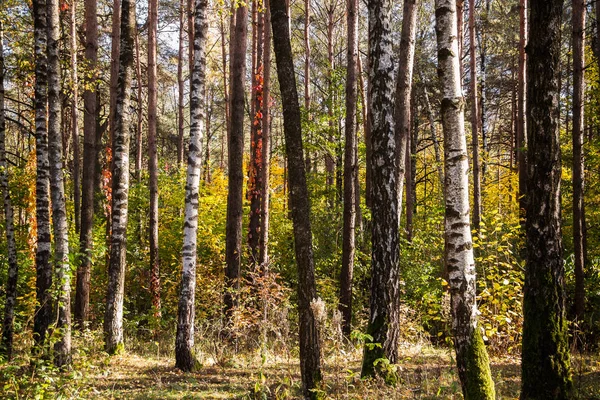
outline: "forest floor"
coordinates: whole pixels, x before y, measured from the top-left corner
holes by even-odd
[[[300,381],[298,360],[289,352],[284,350],[248,353],[241,355],[225,354],[222,348],[214,347],[212,352],[200,354],[201,369],[193,373],[183,373],[174,368],[173,355],[160,354],[158,342],[149,341],[131,346],[126,353],[110,357],[92,345],[75,355],[72,370],[60,372],[42,363],[22,363],[0,364],[0,386],[3,398],[34,399],[286,399],[299,398]],[[398,385],[390,387],[377,380],[364,381],[360,379],[360,350],[327,347],[324,362],[325,377],[322,398],[327,399],[462,399],[451,349],[415,344],[404,344],[401,349],[401,355],[397,370],[400,379]],[[600,399],[600,357],[596,355],[575,355],[572,360],[574,381],[578,399]],[[518,357],[492,357],[492,371],[498,399],[518,399],[520,382],[520,361]]]

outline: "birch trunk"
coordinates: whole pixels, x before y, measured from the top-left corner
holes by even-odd
[[[346,89],[345,143],[344,163],[343,224],[342,263],[340,277],[340,287],[339,310],[342,315],[342,333],[349,338],[351,332],[352,314],[352,285],[354,265],[356,226],[356,209],[357,195],[355,182],[358,172],[357,157],[356,116],[357,87],[358,30],[358,0],[347,0],[347,63]]]
[[[239,5],[236,11],[235,35],[232,39],[233,47],[231,54],[231,81],[230,88],[231,110],[231,129],[228,146],[228,173],[229,171],[226,234],[226,285],[224,299],[225,307],[224,311],[226,318],[229,318],[231,310],[237,305],[237,293],[239,286],[241,260],[242,210],[243,175],[242,168],[244,145],[244,113],[246,62],[248,11],[247,6]]]
[[[476,285],[475,267],[469,215],[468,160],[464,122],[464,102],[460,80],[460,61],[457,56],[458,48],[456,37],[457,22],[455,4],[454,0],[436,0],[436,23],[438,62],[438,68],[443,94],[441,111],[444,134],[445,168],[446,173],[445,180],[445,262],[449,277],[451,300],[452,326],[458,371],[463,393],[465,399],[495,399],[495,392],[489,365],[489,361],[480,331],[477,326]]]
[[[134,36],[136,32],[135,4],[130,0],[123,0],[120,35],[119,71],[115,115],[115,127],[113,141],[112,203],[112,226],[106,307],[104,324],[105,344],[105,350],[111,355],[123,350],[123,304],[127,238],[126,233],[128,214],[129,168],[130,128],[131,119],[130,104],[130,99],[133,70],[134,46]]]
[[[85,323],[89,318],[89,301],[93,237],[94,207],[94,195],[97,155],[99,151],[96,142],[98,117],[97,96],[97,86],[96,82],[97,74],[98,31],[97,14],[97,2],[93,0],[85,0],[86,43],[85,48],[85,56],[86,64],[91,71],[91,77],[90,82],[86,82],[84,94],[84,140],[82,182],[82,200],[81,215],[80,248],[81,257],[77,272],[75,307],[75,321],[79,328],[83,328]]]
[[[585,225],[584,202],[584,173],[585,169],[583,149],[584,135],[584,105],[585,83],[584,73],[585,63],[585,24],[586,6],[584,0],[573,0],[572,5],[573,45],[573,127],[572,131],[573,151],[573,232],[575,268],[575,312],[577,321],[583,321],[585,305],[585,292],[584,281],[585,259],[584,243]]]
[[[289,167],[290,203],[294,232],[295,254],[298,271],[298,299],[300,362],[303,394],[304,398],[317,399],[319,394],[313,389],[318,389],[322,378],[319,332],[311,304],[317,300],[312,243],[312,236],[310,220],[310,210],[303,152],[300,110],[290,38],[288,11],[285,0],[270,0],[274,45],[279,83],[281,91],[283,111],[286,154]]]
[[[48,133],[51,195],[52,205],[52,218],[54,231],[55,249],[55,260],[57,292],[57,326],[59,330],[58,341],[54,344],[55,356],[55,364],[60,367],[70,363],[71,351],[70,268],[69,261],[68,234],[63,167],[63,153],[61,127],[61,112],[60,85],[61,73],[59,55],[60,28],[59,23],[59,0],[47,0],[47,18],[48,40],[47,44],[48,64]]]
[[[372,169],[372,258],[370,312],[367,333],[373,337],[373,343],[377,343],[382,347],[365,345],[362,369],[362,376],[372,376],[378,371],[374,361],[384,357],[391,363],[396,363],[398,354],[399,324],[398,316],[399,298],[399,278],[398,273],[399,241],[398,218],[396,141],[393,115],[394,73],[392,42],[391,17],[392,2],[388,0],[368,0],[369,24],[369,58],[370,82],[369,109],[371,117]],[[395,379],[391,376],[385,376],[386,380]]]
[[[201,155],[202,137],[204,129],[204,101],[205,69],[206,57],[205,53],[207,30],[207,16],[208,0],[195,0],[195,32],[193,46],[193,68],[191,72],[190,101],[190,146],[189,144],[185,205],[185,220],[183,232],[184,243],[182,253],[183,266],[181,288],[178,306],[178,318],[176,340],[176,367],[184,371],[191,371],[195,369],[197,362],[193,351],[194,341],[195,296],[196,282],[197,242],[199,188],[201,162]]]
[[[524,287],[524,318],[522,352],[522,384],[521,399],[571,399],[573,388],[570,369],[567,320],[565,314],[564,269],[561,223],[560,185],[561,181],[561,158],[558,123],[559,117],[558,109],[561,44],[559,39],[563,8],[563,0],[531,0],[530,5],[530,24],[527,48],[527,132],[528,140],[527,157],[528,163],[526,229],[526,246],[527,254]]]
[[[37,301],[34,322],[34,338],[37,345],[43,346],[45,342],[48,328],[52,321],[52,299],[50,291],[52,284],[52,266],[50,261],[51,253],[50,214],[50,169],[48,153],[47,109],[48,93],[47,28],[47,5],[46,0],[35,0],[33,4],[35,56],[35,113],[37,173],[36,178],[36,210],[37,232],[36,269],[36,297]]]
[[[73,171],[74,213],[75,231],[78,235],[80,233],[81,223],[81,208],[80,210],[81,202],[80,161],[79,134],[78,104],[79,100],[78,65],[77,49],[78,51],[77,36],[77,24],[76,20],[77,8],[77,1],[73,0],[70,12],[70,29],[71,63],[71,80],[72,88],[71,111],[71,126],[73,146]],[[65,153],[69,154],[66,148]]]
[[[149,221],[150,267],[150,292],[152,300],[153,311],[155,317],[159,318],[161,314],[160,281],[159,248],[159,238],[158,225],[159,211],[158,202],[159,198],[158,189],[158,162],[156,138],[158,121],[157,106],[157,39],[158,17],[158,0],[149,0],[148,21],[149,21],[148,34],[148,159],[150,200]]]
[[[415,49],[416,24],[417,6],[417,0],[405,0],[403,7],[403,13],[401,39],[398,54],[399,66],[396,86],[394,120],[395,125],[396,155],[397,170],[396,177],[398,206],[397,207],[399,224],[401,219],[403,187],[405,179],[406,165],[409,165],[406,160],[407,150],[407,143],[409,142],[411,133],[411,105],[412,83]]]
[[[270,153],[271,149],[270,128],[271,121],[270,114],[270,92],[271,70],[271,18],[269,0],[263,0],[265,9],[264,23],[263,74],[263,105],[262,132],[263,161],[264,167],[262,171],[262,183],[261,190],[262,194],[260,235],[259,244],[259,260],[262,270],[266,273],[269,263],[268,251],[269,229],[269,212],[270,186],[269,182],[270,176]]]
[[[5,135],[6,131],[5,117],[4,88],[4,75],[5,67],[4,63],[3,32],[3,22],[0,20],[0,189],[2,193],[3,201],[8,257],[8,269],[6,285],[6,295],[4,315],[2,330],[2,341],[0,350],[7,360],[12,360],[14,325],[14,312],[16,301],[18,296],[17,289],[18,268],[17,251],[14,228],[14,217],[8,182],[9,182],[8,165],[6,158],[5,143],[6,139]]]

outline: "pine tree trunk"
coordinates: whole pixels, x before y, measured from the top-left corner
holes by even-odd
[[[77,52],[78,48],[77,41],[77,25],[76,27],[77,2],[74,0],[72,3],[70,13],[71,20],[70,21],[71,69],[72,96],[71,103],[71,126],[73,146],[73,166],[72,175],[73,173],[74,212],[75,232],[79,235],[81,226],[81,203],[80,160],[79,135],[78,102],[79,104],[78,61]]]
[[[310,84],[311,76],[311,51],[310,38],[311,16],[310,9],[311,11],[311,0],[304,0],[304,32],[303,36],[304,42],[304,98],[304,108],[309,121],[312,121],[312,113],[310,112],[311,102],[311,88]],[[306,149],[306,169],[309,174],[311,172],[312,162],[310,150]],[[306,132],[307,137],[311,135],[311,132]]]
[[[260,189],[262,193],[260,237],[259,242],[259,262],[263,271],[266,272],[269,262],[268,251],[269,227],[270,171],[270,152],[271,148],[270,129],[271,120],[270,115],[270,97],[271,63],[271,17],[270,13],[269,0],[263,0],[265,9],[264,23],[263,74],[263,98],[262,139],[263,156],[262,185]]]
[[[527,103],[528,115],[527,122],[528,150],[527,157],[529,168],[527,191],[526,247],[527,253],[524,288],[524,318],[522,352],[522,386],[521,399],[571,399],[572,383],[570,374],[567,321],[565,315],[564,270],[560,209],[561,160],[558,123],[558,80],[561,50],[559,37],[563,8],[563,0],[531,0],[529,40],[527,46]]]
[[[406,157],[407,151],[407,143],[409,142],[411,133],[411,105],[412,83],[415,49],[417,2],[416,0],[405,0],[403,8],[403,19],[400,46],[398,53],[399,66],[398,67],[398,77],[396,82],[395,105],[394,117],[396,142],[396,155],[397,171],[396,176],[398,209],[398,221],[401,221],[403,187],[405,178],[406,167],[407,163]]]
[[[460,63],[456,38],[456,12],[454,0],[436,0],[436,23],[438,58],[438,68],[443,94],[441,111],[444,134],[445,166],[446,175],[445,180],[445,262],[449,277],[451,300],[452,328],[454,337],[457,365],[463,393],[465,399],[495,399],[495,392],[489,365],[489,361],[483,340],[477,325],[476,286],[475,267],[469,215],[468,160],[464,122],[464,102],[460,80]]]
[[[237,305],[237,293],[239,285],[241,258],[242,214],[243,173],[242,168],[244,145],[244,103],[245,91],[247,35],[248,11],[247,6],[239,5],[236,11],[235,35],[232,39],[233,47],[231,54],[231,81],[230,88],[231,110],[231,129],[228,146],[228,173],[229,171],[226,234],[226,269],[225,273],[226,285],[224,299],[224,313],[228,320],[231,310]]]
[[[311,303],[317,300],[312,243],[312,236],[310,220],[310,210],[303,152],[300,111],[290,38],[288,11],[284,0],[271,0],[270,4],[275,55],[283,109],[286,154],[289,167],[290,202],[294,231],[295,256],[298,270],[298,298],[300,361],[303,394],[304,398],[316,399],[318,395],[314,390],[319,388],[322,378],[319,333]]]
[[[156,59],[158,16],[158,0],[150,0],[149,5],[148,18],[149,22],[148,33],[148,160],[150,201],[149,220],[150,268],[151,276],[150,287],[154,316],[158,318],[161,314],[160,281],[158,220],[159,216],[158,203],[158,162],[156,138],[158,121],[157,108],[157,68]]]
[[[253,83],[252,98],[254,113],[252,117],[250,152],[250,167],[249,174],[248,191],[247,195],[250,203],[250,209],[248,233],[248,244],[250,252],[250,264],[252,270],[259,264],[261,215],[262,201],[263,171],[265,167],[264,160],[264,153],[267,149],[263,148],[263,134],[262,130],[263,110],[263,90],[264,72],[263,55],[264,33],[264,14],[261,10],[257,10],[256,15],[255,36],[255,71],[253,71]]]
[[[123,305],[127,242],[126,236],[128,213],[129,170],[130,124],[131,123],[130,98],[133,70],[134,38],[136,31],[135,4],[130,0],[122,0],[121,8],[122,12],[120,35],[119,71],[115,115],[115,127],[113,141],[112,203],[112,226],[107,295],[104,326],[105,342],[105,350],[110,354],[119,353],[123,348]]]
[[[70,363],[71,353],[70,267],[69,262],[68,232],[63,167],[63,149],[61,129],[61,101],[60,97],[61,89],[60,85],[61,73],[59,55],[60,28],[59,23],[59,0],[48,0],[47,11],[48,45],[47,43],[48,65],[48,147],[50,169],[50,177],[52,208],[52,218],[54,231],[56,280],[57,286],[57,307],[58,311],[57,324],[59,331],[59,337],[54,346],[55,354],[55,364],[60,367]]]
[[[368,0],[369,18],[369,59],[370,81],[369,110],[371,115],[372,171],[372,258],[370,312],[367,333],[373,337],[373,343],[377,343],[382,347],[365,345],[362,369],[362,376],[373,376],[376,372],[375,361],[381,358],[387,358],[391,364],[397,362],[399,331],[399,278],[398,273],[399,241],[398,218],[396,141],[393,116],[394,74],[391,22],[391,10],[392,2],[388,0]],[[394,379],[390,375],[385,379]]]
[[[181,288],[178,307],[178,317],[175,352],[176,356],[176,367],[184,371],[191,371],[195,369],[197,362],[193,351],[194,343],[195,298],[196,280],[198,209],[200,170],[200,164],[204,117],[204,101],[205,69],[206,57],[205,53],[207,30],[207,0],[195,0],[195,32],[193,46],[193,68],[191,72],[190,101],[190,142],[188,158],[185,204],[185,220],[183,232],[184,243],[182,252],[183,266]]]
[[[516,146],[518,150],[517,160],[518,166],[519,192],[518,190],[519,202],[520,216],[525,218],[527,186],[526,143],[527,132],[526,125],[526,57],[527,57],[525,48],[527,43],[527,4],[528,0],[520,0],[520,30],[519,53],[518,78],[518,94],[517,141]]]
[[[81,222],[80,239],[80,249],[81,257],[77,272],[75,307],[75,322],[81,330],[84,326],[85,322],[89,320],[89,301],[92,251],[93,239],[94,205],[94,197],[97,155],[99,151],[96,145],[97,126],[98,120],[96,69],[98,46],[97,2],[93,0],[85,0],[86,45],[85,54],[86,65],[92,70],[90,82],[86,82],[84,94],[84,140],[83,161]]]
[[[357,195],[355,181],[358,173],[357,158],[356,115],[357,89],[358,28],[358,0],[348,0],[347,5],[347,61],[346,92],[345,142],[344,163],[343,239],[342,248],[342,264],[340,276],[340,287],[339,310],[342,315],[342,331],[345,336],[350,337],[352,323],[352,285],[354,265],[356,225],[356,209]]]
[[[475,28],[475,0],[469,0],[469,33],[470,55],[470,80],[471,102],[471,124],[473,155],[472,163],[473,175],[473,213],[472,224],[477,236],[480,229],[481,217],[481,186],[480,171],[479,148],[479,114],[477,82],[476,45],[475,39],[476,35]]]
[[[584,76],[585,60],[585,20],[586,8],[584,0],[573,0],[572,4],[573,44],[573,128],[572,132],[573,150],[573,231],[575,270],[575,313],[577,321],[583,321],[585,304],[584,272],[585,268],[584,237],[585,232],[584,195],[584,156],[583,152],[584,130],[584,96],[585,80]]]
[[[35,55],[35,113],[37,170],[36,183],[36,210],[37,232],[36,269],[36,297],[37,301],[34,322],[34,338],[37,345],[43,346],[45,342],[48,328],[52,322],[52,303],[51,288],[52,284],[51,245],[50,220],[50,169],[48,153],[47,109],[48,93],[48,63],[46,51],[47,47],[47,9],[45,0],[35,0],[33,4]]]
[[[14,228],[14,217],[9,188],[8,164],[6,158],[6,135],[4,92],[4,75],[5,67],[4,63],[3,32],[3,22],[0,20],[0,190],[2,194],[5,220],[5,228],[7,244],[8,268],[6,285],[5,289],[6,293],[4,316],[2,328],[2,341],[0,347],[0,352],[9,362],[12,358],[14,326],[14,312],[16,301],[18,296],[17,289],[18,268],[17,251]]]

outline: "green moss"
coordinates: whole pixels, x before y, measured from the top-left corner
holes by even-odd
[[[491,377],[489,358],[479,329],[475,329],[471,344],[467,351],[467,373],[465,400],[491,400],[495,399],[495,388],[494,383]]]

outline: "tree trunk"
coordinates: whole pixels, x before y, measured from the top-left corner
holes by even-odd
[[[60,97],[61,91],[61,72],[59,56],[60,27],[59,22],[59,0],[47,0],[47,18],[48,40],[47,46],[48,64],[48,148],[49,155],[52,214],[54,233],[55,262],[57,286],[57,304],[58,314],[57,318],[58,340],[54,345],[55,355],[55,364],[59,367],[69,364],[71,359],[71,324],[70,275],[67,219],[63,167],[63,147],[61,129],[62,106]]]
[[[48,153],[47,109],[48,93],[48,63],[46,51],[47,45],[47,13],[46,0],[35,0],[33,4],[35,55],[35,114],[37,171],[36,180],[36,210],[37,232],[36,269],[36,296],[37,301],[34,319],[34,338],[37,345],[44,346],[48,328],[52,322],[52,303],[51,288],[52,284],[51,245],[50,220],[50,169]]]
[[[300,361],[303,394],[304,398],[317,399],[318,395],[314,389],[318,389],[322,379],[319,334],[314,312],[310,305],[317,301],[310,218],[310,210],[303,152],[300,111],[290,38],[289,21],[285,0],[271,0],[272,26],[278,77],[281,91],[283,111],[286,153],[289,166],[290,204],[294,230],[295,255],[298,271],[298,298]]]
[[[140,39],[140,35],[141,33],[139,27],[136,29],[135,42],[134,41],[135,49],[135,66],[137,85],[137,117],[136,136],[135,140],[136,144],[135,149],[135,176],[138,183],[141,183],[142,176],[143,146],[143,126],[144,112],[142,91],[143,87],[141,62]],[[138,232],[140,239],[142,236],[142,221],[140,217],[139,228],[139,232]]]
[[[86,82],[84,94],[84,140],[82,196],[80,240],[80,249],[81,257],[77,272],[75,307],[75,322],[81,330],[84,326],[85,322],[89,320],[89,302],[91,265],[93,238],[94,206],[94,197],[97,155],[99,150],[96,145],[97,126],[98,120],[97,93],[97,59],[98,43],[97,2],[93,0],[85,0],[86,43],[85,56],[86,64],[91,71],[91,80]]]
[[[308,121],[312,121],[312,114],[310,110],[311,104],[311,89],[310,85],[311,69],[311,55],[310,36],[311,16],[310,12],[311,6],[311,0],[304,0],[304,51],[305,55],[304,64],[304,108],[308,118]],[[309,174],[312,166],[312,161],[310,152],[307,148],[306,153],[306,169]],[[308,137],[312,134],[309,128]]]
[[[204,102],[205,68],[206,58],[205,51],[207,31],[207,0],[195,0],[195,32],[193,46],[193,56],[194,64],[191,72],[190,101],[190,143],[189,147],[185,203],[185,222],[183,232],[184,243],[182,252],[183,268],[180,294],[178,308],[178,317],[175,352],[176,356],[176,367],[184,371],[191,371],[195,369],[197,362],[193,351],[194,341],[195,296],[196,282],[197,240],[199,186],[201,163],[201,151],[204,116]]]
[[[340,287],[339,310],[342,315],[342,333],[349,338],[351,332],[352,314],[352,282],[354,266],[356,215],[356,207],[357,197],[355,181],[358,172],[357,159],[356,117],[357,85],[358,31],[358,0],[348,0],[347,5],[347,38],[348,42],[347,50],[346,103],[345,131],[344,174],[343,231],[342,256],[342,266],[340,276]]]
[[[481,28],[481,53],[480,57],[481,79],[480,125],[482,141],[483,158],[481,164],[481,180],[485,185],[487,167],[488,147],[488,135],[486,123],[487,97],[487,76],[486,72],[487,64],[487,34],[486,30],[488,25],[491,0],[483,0],[485,4],[485,14]]]
[[[391,10],[392,2],[388,0],[368,0],[369,22],[369,71],[370,81],[369,110],[371,115],[372,171],[372,258],[370,312],[367,333],[373,337],[373,343],[378,343],[381,347],[365,344],[362,368],[362,376],[373,376],[378,368],[374,364],[379,358],[386,358],[391,363],[397,363],[399,331],[399,288],[398,263],[399,251],[398,218],[396,141],[393,114],[394,74],[391,22]]]
[[[72,99],[71,104],[71,126],[73,146],[73,172],[74,211],[75,231],[78,235],[80,233],[81,199],[80,164],[79,134],[78,113],[78,104],[79,100],[78,87],[78,62],[77,51],[78,47],[77,42],[76,9],[77,1],[72,1],[70,16],[71,18],[70,24],[71,66]]]
[[[231,311],[237,304],[237,293],[239,285],[241,258],[242,209],[243,174],[242,168],[244,145],[244,111],[246,66],[248,7],[239,5],[236,11],[235,33],[232,39],[233,47],[231,54],[231,81],[230,88],[231,110],[231,129],[228,146],[228,170],[229,174],[228,189],[226,235],[226,266],[225,277],[226,285],[224,297],[224,312],[227,319],[229,319]]]
[[[575,313],[577,321],[583,321],[585,304],[584,272],[585,268],[584,237],[585,230],[584,197],[584,156],[583,151],[584,129],[584,94],[585,80],[584,76],[585,60],[585,0],[573,0],[572,5],[573,12],[572,16],[573,32],[573,127],[572,131],[573,151],[573,230],[575,270]]]
[[[333,36],[334,24],[334,16],[335,4],[332,2],[327,2],[327,71],[326,75],[327,83],[326,103],[328,120],[328,130],[326,140],[329,145],[326,149],[325,156],[326,184],[329,191],[334,184],[335,162],[334,156],[331,150],[336,147],[334,139],[336,122],[334,120],[334,99],[333,74],[335,66],[334,61]]]
[[[563,0],[531,0],[529,40],[527,46],[527,109],[528,161],[526,239],[527,254],[524,287],[524,318],[522,352],[522,386],[521,399],[569,399],[572,395],[572,383],[570,374],[567,321],[565,315],[564,271],[560,208],[561,161],[558,122],[558,80],[561,50],[559,37],[563,8]]]
[[[149,0],[149,6],[148,17],[149,21],[148,34],[148,159],[150,202],[149,219],[150,269],[151,273],[150,290],[155,317],[159,318],[161,314],[160,281],[158,220],[159,216],[158,197],[158,162],[156,138],[158,121],[157,108],[157,57],[156,53],[157,41],[158,13],[158,0]]]
[[[130,0],[122,0],[122,13],[120,33],[121,40],[119,58],[119,71],[115,118],[115,127],[113,141],[112,203],[112,226],[107,295],[104,326],[105,342],[105,350],[110,354],[119,353],[123,348],[123,305],[127,242],[126,233],[128,213],[130,125],[131,120],[130,103],[130,98],[133,69],[134,37],[136,31],[135,4]]]
[[[471,101],[471,119],[472,147],[473,189],[473,219],[472,217],[473,229],[477,236],[480,229],[481,217],[481,185],[480,172],[479,149],[479,144],[478,140],[479,134],[479,117],[478,113],[479,109],[478,105],[477,76],[475,29],[475,0],[469,0],[469,32],[470,54],[470,79]]]
[[[253,83],[252,98],[254,114],[252,115],[250,161],[248,189],[247,195],[250,203],[250,209],[248,233],[248,244],[250,252],[250,264],[252,270],[259,264],[261,215],[262,201],[263,171],[265,167],[264,160],[264,153],[267,149],[263,147],[262,123],[263,117],[263,92],[264,70],[263,59],[264,29],[264,12],[258,9],[256,13],[255,38],[255,71],[253,71]]]
[[[395,107],[394,116],[396,144],[396,155],[397,171],[396,176],[398,209],[398,220],[400,223],[401,218],[403,189],[406,169],[407,162],[406,158],[407,152],[407,143],[409,142],[411,133],[411,105],[412,83],[415,49],[417,2],[416,0],[405,0],[403,8],[403,19],[400,46],[398,54],[399,63],[395,97]]]
[[[220,163],[219,167],[222,173],[224,170],[224,143],[223,136],[228,137],[231,128],[230,111],[230,102],[228,84],[228,69],[226,45],[226,34],[223,13],[220,17],[221,51],[222,55],[223,83],[223,89],[225,108],[226,130],[226,135],[221,135],[221,146]],[[183,86],[181,86],[182,93],[183,93]],[[181,109],[181,115],[183,115],[183,111]],[[181,94],[181,98],[183,98],[183,94]]]
[[[517,141],[516,146],[518,150],[517,161],[518,161],[519,197],[519,201],[520,217],[525,218],[527,184],[526,145],[526,85],[526,63],[527,25],[527,4],[528,0],[520,0],[520,30],[519,53],[518,78],[518,102],[517,133]]]
[[[464,102],[460,80],[460,61],[457,56],[458,52],[456,37],[456,12],[454,0],[436,0],[436,24],[439,78],[441,82],[443,96],[441,111],[444,134],[445,168],[446,173],[445,182],[445,262],[449,277],[451,300],[452,326],[458,371],[463,393],[465,399],[496,399],[487,353],[477,324],[476,289],[475,266],[469,216],[468,160],[464,122]]]
[[[184,155],[184,90],[185,84],[183,74],[184,52],[184,37],[185,15],[185,4],[184,0],[180,0],[179,7],[180,7],[179,14],[179,37],[178,56],[177,71],[178,93],[178,115],[177,119],[178,127],[177,154],[177,163],[179,168],[183,167]]]
[[[7,244],[8,268],[6,286],[6,297],[4,315],[2,330],[2,343],[0,347],[0,351],[9,361],[12,359],[14,324],[14,310],[18,294],[17,289],[18,268],[17,251],[14,228],[14,224],[13,209],[9,190],[8,179],[8,164],[6,158],[5,144],[6,139],[5,135],[6,131],[5,119],[4,88],[4,75],[5,67],[4,63],[3,32],[3,22],[0,20],[0,189],[2,193],[4,210],[6,238]]]
[[[265,9],[264,23],[263,86],[263,97],[262,140],[263,156],[262,185],[260,189],[262,193],[260,237],[259,242],[259,260],[262,270],[266,271],[269,263],[268,250],[269,228],[269,209],[270,187],[269,183],[270,175],[270,152],[271,148],[270,129],[270,104],[271,48],[271,17],[269,4],[269,0],[263,0]]]

